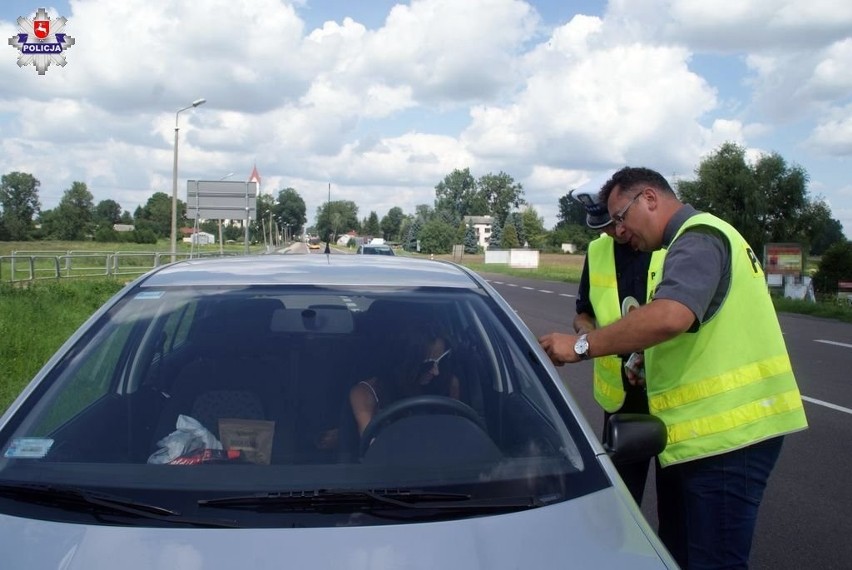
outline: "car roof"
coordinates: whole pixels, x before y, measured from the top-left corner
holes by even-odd
[[[138,285],[145,287],[222,285],[236,286],[293,284],[298,285],[347,286],[441,287],[473,289],[481,288],[481,277],[455,263],[404,257],[371,256],[365,257],[340,254],[319,255],[315,254],[267,255],[195,259],[176,262],[155,270],[143,277]]]

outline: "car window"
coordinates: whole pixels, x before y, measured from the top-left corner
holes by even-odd
[[[440,489],[483,495],[506,493],[568,498],[590,492],[606,483],[577,422],[555,391],[541,364],[531,357],[527,341],[486,297],[472,291],[377,288],[266,287],[243,289],[167,289],[131,293],[83,338],[47,378],[39,404],[20,412],[5,433],[0,480],[44,476],[46,466],[73,464],[75,469],[49,470],[53,483],[108,489],[130,480],[137,486],[124,493],[160,494],[166,502],[177,489],[203,497],[318,489]],[[360,402],[366,401],[373,415],[362,428]],[[256,512],[246,524],[262,524]]]

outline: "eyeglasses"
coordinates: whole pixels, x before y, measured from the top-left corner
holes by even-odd
[[[430,370],[434,367],[438,367],[441,360],[450,353],[452,349],[448,349],[437,358],[429,358],[424,360],[421,364],[421,372],[425,373]]]
[[[643,191],[640,191],[627,203],[625,207],[615,214],[611,215],[611,221],[617,226],[622,225],[624,222],[628,211],[638,197],[642,195]]]

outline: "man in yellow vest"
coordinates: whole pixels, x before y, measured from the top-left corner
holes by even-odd
[[[732,226],[718,218],[681,203],[663,176],[651,169],[625,167],[604,184],[601,195],[616,226],[616,234],[644,252],[667,248],[661,275],[656,279],[648,303],[613,323],[580,336],[552,333],[538,339],[553,362],[558,365],[592,357],[644,350],[649,410],[667,425],[668,444],[659,457],[658,493],[665,495],[666,512],[658,512],[660,538],[683,568],[747,568],[758,510],[770,474],[780,452],[784,435],[807,428],[803,405],[761,266],[749,245]]]
[[[586,224],[589,228],[601,231],[601,235],[589,243],[576,299],[576,315],[573,322],[575,333],[585,334],[601,326],[605,326],[620,318],[624,308],[637,306],[645,302],[650,278],[649,267],[652,263],[652,254],[634,249],[622,238],[617,236],[605,202],[599,201],[597,190],[579,189],[571,192],[571,196],[585,207],[586,213]],[[604,427],[613,413],[649,413],[643,378],[629,382],[623,365],[628,356],[610,355],[594,359],[593,385],[594,397],[604,411]],[[619,473],[637,504],[641,504],[647,477],[650,460],[615,465]],[[652,253],[659,261],[656,266],[657,271],[661,264],[661,252]]]

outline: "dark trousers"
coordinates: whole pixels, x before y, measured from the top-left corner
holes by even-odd
[[[769,476],[778,458],[784,437],[776,437],[741,449],[710,457],[661,468],[657,463],[656,484],[658,503],[659,537],[683,569],[743,569],[747,568],[759,508]]]
[[[637,505],[641,505],[651,460],[616,465],[616,469],[633,497]],[[647,395],[644,387],[631,386],[625,381],[625,401],[617,413],[634,413],[649,414]],[[604,411],[604,426],[612,414]],[[606,427],[604,427],[604,434],[606,433]]]

